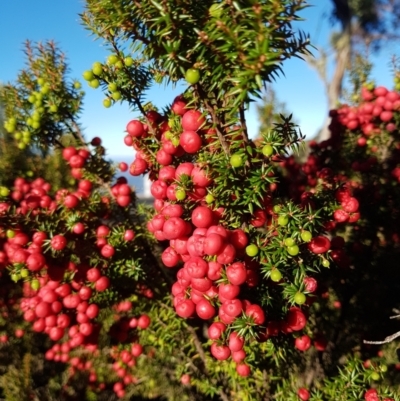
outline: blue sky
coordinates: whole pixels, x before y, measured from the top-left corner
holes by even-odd
[[[0,54],[2,55],[0,63],[0,83],[14,80],[18,71],[24,67],[23,42],[28,39],[32,41],[44,41],[52,38],[67,55],[71,71],[69,76],[81,80],[86,93],[83,115],[81,121],[86,137],[100,136],[110,156],[125,156],[127,163],[133,159],[133,151],[123,144],[124,130],[127,122],[136,116],[130,112],[127,105],[121,104],[106,110],[102,105],[103,95],[100,89],[95,90],[86,85],[82,78],[82,71],[91,68],[93,61],[104,61],[109,53],[100,40],[96,40],[80,23],[79,13],[83,11],[84,2],[80,0],[53,1],[49,0],[9,0],[0,2],[1,23],[0,28]],[[285,76],[278,78],[274,86],[280,101],[284,101],[289,111],[293,113],[300,124],[302,131],[309,138],[314,136],[322,124],[328,110],[323,86],[316,73],[305,61],[295,59],[287,61],[284,65]],[[330,13],[331,0],[309,0],[310,7],[300,14],[306,20],[296,25],[309,34],[314,45],[326,48],[331,28],[328,17]],[[374,63],[373,78],[380,84],[390,86],[392,81],[389,63],[390,56],[400,49],[394,44],[382,51],[372,59]],[[149,97],[157,106],[161,107],[171,102],[182,90],[160,87],[152,89]],[[247,114],[248,124],[251,135],[256,136],[258,125],[256,111],[254,105]]]

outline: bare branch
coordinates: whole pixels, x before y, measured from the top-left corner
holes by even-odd
[[[372,341],[364,340],[363,343],[368,344],[384,344],[388,343],[392,341],[398,337],[400,337],[400,331],[386,337],[384,340],[380,341]]]

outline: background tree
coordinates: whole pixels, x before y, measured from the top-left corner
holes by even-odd
[[[332,0],[332,10],[331,21],[338,24],[340,29],[332,32],[330,40],[331,44],[329,52],[319,48],[319,54],[318,58],[307,57],[308,62],[316,69],[325,87],[329,109],[334,109],[343,95],[343,85],[346,73],[351,70],[356,57],[368,55],[372,52],[376,52],[388,42],[399,41],[400,37],[399,26],[399,18],[400,2],[396,0]],[[318,136],[321,141],[329,138],[328,121],[326,120]],[[328,76],[328,67],[333,64],[332,76]],[[366,81],[368,76],[360,76],[361,80]]]
[[[0,87],[1,122],[0,139],[0,181],[2,185],[10,186],[16,176],[29,177],[39,176],[43,177],[54,186],[54,189],[70,185],[73,180],[59,150],[49,147],[48,144],[57,140],[55,131],[63,132],[63,145],[74,144],[74,135],[60,127],[65,123],[65,128],[70,122],[60,122],[64,115],[59,114],[57,102],[69,102],[66,98],[59,97],[55,89],[64,90],[61,82],[55,82],[58,70],[61,74],[67,73],[67,66],[63,54],[57,50],[53,42],[34,45],[27,40],[24,51],[27,57],[27,68],[18,76],[16,85],[8,83],[4,84]],[[24,99],[24,103],[18,103],[18,92],[22,90],[29,90],[33,92],[28,99]],[[49,142],[39,140],[37,133],[40,128]],[[49,60],[53,60],[53,70],[44,70]],[[17,121],[24,117],[24,125],[17,126]],[[4,115],[10,115],[10,108],[16,115],[6,119]],[[48,82],[44,83],[43,74],[48,74]],[[42,57],[42,65],[38,64],[38,57]],[[34,79],[39,79],[41,86],[35,83]],[[44,114],[47,119],[41,119]],[[37,92],[32,89],[36,86]],[[77,90],[74,96],[78,96]],[[46,114],[44,108],[48,108]],[[54,138],[49,140],[53,134]]]

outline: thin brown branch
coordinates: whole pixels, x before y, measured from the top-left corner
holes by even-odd
[[[246,144],[249,142],[248,131],[245,116],[244,110],[244,106],[242,105],[240,106],[239,107],[239,111],[240,119],[242,130],[242,135],[243,139]]]
[[[188,330],[191,334],[192,335],[195,347],[204,365],[204,371],[207,373],[206,361],[206,357],[201,343],[198,337],[196,332],[193,327],[189,326],[187,328]]]
[[[220,390],[218,394],[219,394],[220,398],[224,401],[230,401],[226,394],[222,391],[224,390]]]
[[[200,98],[202,98],[207,109],[212,118],[213,124],[213,128],[215,128],[218,138],[225,153],[228,157],[230,154],[229,147],[222,132],[221,132],[219,128],[220,124],[220,121],[219,121],[214,108],[209,102],[206,95],[202,89],[200,85],[196,85],[196,89]]]

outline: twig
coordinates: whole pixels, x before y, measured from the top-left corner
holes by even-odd
[[[187,327],[188,330],[192,335],[195,347],[203,363],[203,365],[204,373],[207,374],[206,357],[201,343],[194,328],[190,326]],[[229,401],[228,397],[222,389],[220,389],[218,393],[218,394],[223,401]]]
[[[388,343],[392,341],[398,337],[400,337],[400,331],[386,337],[384,340],[380,341],[370,341],[364,340],[363,342],[366,344],[384,344]]]
[[[191,334],[192,335],[195,347],[203,363],[205,373],[207,373],[206,361],[206,357],[203,348],[199,339],[196,332],[195,332],[194,328],[188,325],[187,329]]]
[[[220,141],[222,147],[226,155],[229,156],[230,154],[228,145],[223,134],[219,129],[219,125],[220,125],[216,114],[214,109],[211,104],[207,101],[207,98],[200,85],[196,85],[196,87],[199,97],[204,99],[204,103],[213,120],[213,126],[215,129],[218,137]]]
[[[224,401],[229,401],[229,399],[226,394],[225,394],[223,390],[220,390],[218,394],[219,394],[220,398]]]
[[[398,315],[390,317],[390,319],[396,318],[400,317],[400,310],[395,308],[393,308],[393,312],[397,314]]]
[[[242,128],[242,135],[245,142],[247,144],[249,141],[247,126],[246,121],[243,104],[239,106],[240,119]]]

